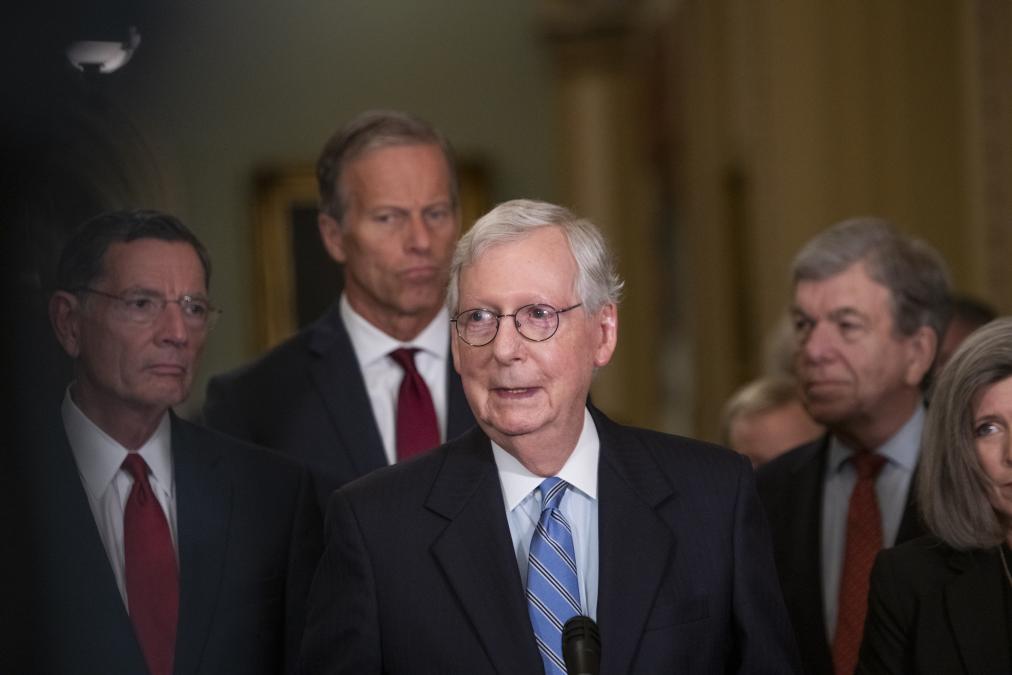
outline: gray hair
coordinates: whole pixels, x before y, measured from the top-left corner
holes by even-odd
[[[452,205],[456,208],[459,198],[459,192],[454,154],[449,142],[440,132],[426,122],[405,112],[384,110],[373,110],[362,113],[332,135],[325,145],[317,162],[316,174],[320,199],[320,211],[330,215],[340,224],[349,201],[343,183],[343,174],[350,163],[371,151],[387,147],[411,145],[434,145],[440,148],[446,161]]]
[[[989,386],[1012,375],[1012,317],[1005,317],[987,324],[966,339],[940,374],[927,416],[917,480],[918,505],[929,530],[952,547],[958,549],[988,548],[1006,540],[1006,529],[987,496],[992,487],[976,452],[974,438],[974,408],[977,398]]]
[[[950,284],[945,262],[936,250],[924,241],[901,235],[892,224],[881,218],[864,217],[845,220],[830,227],[808,242],[795,257],[792,266],[792,280],[795,285],[802,281],[821,281],[840,274],[857,262],[865,262],[870,277],[890,291],[894,324],[900,335],[911,336],[922,326],[929,326],[935,333],[939,345],[945,332],[950,312]]]
[[[450,268],[450,278],[446,302],[451,316],[458,313],[459,277],[462,268],[473,263],[482,253],[495,246],[519,240],[542,228],[558,227],[565,236],[578,268],[574,289],[587,311],[593,313],[608,304],[619,302],[623,283],[617,272],[614,258],[601,231],[588,220],[578,217],[566,208],[544,202],[522,199],[501,203],[477,221],[474,225],[458,242]]]

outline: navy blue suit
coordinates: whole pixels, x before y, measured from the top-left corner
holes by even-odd
[[[791,616],[801,654],[804,671],[812,675],[833,674],[833,668],[823,602],[821,529],[825,471],[829,450],[829,434],[794,449],[759,468],[757,479],[758,490],[769,519],[777,568],[786,604]],[[926,531],[911,501],[915,487],[911,484],[896,541],[900,543],[921,535]]]
[[[321,521],[309,472],[286,458],[172,417],[172,455],[175,478],[180,597],[174,670],[176,674],[265,673],[292,672],[304,625],[306,596],[321,549]],[[33,563],[31,592],[23,595],[30,606],[31,661],[17,672],[88,674],[145,673],[146,668],[58,414],[50,424],[48,435],[27,460],[31,489],[29,554]]]
[[[316,482],[321,510],[325,509],[329,495],[341,485],[388,464],[379,430],[373,415],[364,380],[336,302],[318,321],[257,360],[232,372],[214,377],[208,385],[204,414],[205,423],[232,436],[270,448],[292,457],[309,467]],[[475,423],[465,399],[459,377],[448,361],[447,438],[455,438]]]
[[[302,665],[305,673],[541,673],[543,667],[533,637],[489,438],[477,428],[428,455],[376,472],[336,492],[328,510],[326,549],[311,591]],[[682,438],[621,426],[594,412],[601,444],[599,471],[600,578],[597,611],[602,643],[602,673],[796,673],[795,646],[776,578],[765,519],[755,493],[751,466],[741,457],[723,449]]]

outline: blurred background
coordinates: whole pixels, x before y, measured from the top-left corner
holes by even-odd
[[[367,108],[404,108],[430,121],[452,139],[460,158],[467,220],[506,198],[530,197],[563,203],[602,226],[618,252],[626,283],[617,356],[595,382],[594,401],[617,420],[716,440],[722,403],[738,385],[776,366],[791,257],[809,237],[840,218],[877,214],[935,245],[947,258],[955,288],[1012,313],[1012,4],[1007,0],[821,0],[499,0],[84,1],[42,0],[10,6],[3,47],[3,250],[9,321],[5,363],[24,410],[41,404],[68,369],[48,331],[44,305],[65,233],[90,215],[112,208],[154,207],[179,215],[209,247],[214,261],[212,297],[226,312],[209,340],[200,376],[183,414],[199,411],[207,377],[246,362],[314,316],[333,297],[336,278],[315,242],[313,163],[328,135]],[[112,42],[114,73],[89,61],[81,41]]]

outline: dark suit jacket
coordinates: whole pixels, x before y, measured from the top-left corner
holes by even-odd
[[[329,495],[340,486],[388,463],[360,369],[336,302],[327,313],[311,326],[252,363],[232,372],[215,377],[209,382],[203,420],[210,426],[233,436],[282,452],[306,464],[312,472],[318,489],[321,509],[325,509]],[[447,439],[453,439],[475,424],[459,379],[450,362],[448,366],[448,404]]]
[[[175,674],[278,673],[293,671],[305,618],[306,595],[322,546],[321,519],[308,471],[290,460],[172,417],[172,453],[175,478],[180,597],[175,663]],[[76,674],[139,674],[147,671],[63,428],[58,416],[50,424],[48,441],[33,449],[31,521],[34,525],[29,550],[34,564],[29,623],[32,642],[31,663],[14,672]]]
[[[929,535],[880,553],[872,573],[869,609],[857,672],[873,674],[888,673],[1003,674],[1012,673],[1012,642],[1009,630],[1008,587],[997,549],[957,552]]]
[[[510,675],[542,672],[506,518],[500,482],[488,438],[478,428],[428,455],[374,473],[334,493],[328,513],[326,549],[312,589],[302,665],[305,673],[496,673]],[[728,451],[686,439],[616,425],[595,412],[601,444],[599,471],[600,574],[597,613],[602,643],[602,673],[795,673],[796,652],[776,579],[765,519],[754,490],[752,469],[746,460]]]
[[[831,653],[825,620],[822,585],[821,527],[824,481],[830,436],[826,436],[797,448],[759,468],[757,480],[758,490],[769,519],[776,562],[785,601],[791,617],[800,650],[804,671],[810,675],[831,674],[833,670]],[[897,536],[896,544],[924,534],[924,529],[913,505],[911,489],[908,495],[906,508]]]

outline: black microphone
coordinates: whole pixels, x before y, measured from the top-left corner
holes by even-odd
[[[598,627],[590,617],[578,615],[567,620],[562,633],[562,649],[566,667],[569,675],[600,675],[600,663],[601,645]]]

